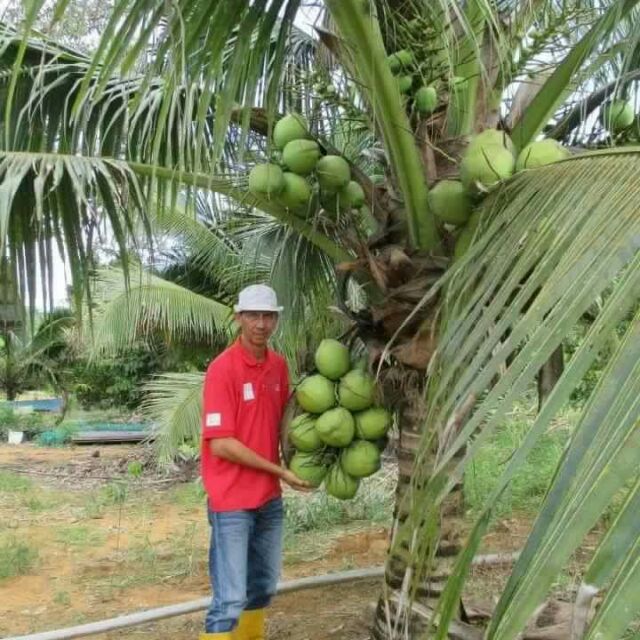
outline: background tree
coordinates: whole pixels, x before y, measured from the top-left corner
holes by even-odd
[[[336,265],[338,281],[352,283],[366,300],[364,308],[350,309],[345,298],[337,303],[349,316],[385,386],[388,401],[398,409],[401,428],[400,479],[392,546],[374,632],[377,637],[473,632],[455,619],[468,566],[491,520],[493,506],[518,464],[569,396],[615,328],[630,313],[638,298],[640,227],[637,205],[638,150],[610,147],[636,134],[609,135],[589,116],[612,96],[634,96],[637,55],[637,2],[506,2],[441,0],[437,3],[326,0],[327,20],[317,26],[318,40],[290,26],[301,6],[298,0],[154,3],[118,2],[92,59],[6,34],[7,75],[2,161],[6,230],[2,237],[17,259],[56,236],[63,238],[74,273],[83,273],[97,220],[106,219],[121,248],[140,235],[136,219],[149,227],[149,210],[160,219],[184,202],[189,214],[202,189],[256,208],[305,240]],[[638,445],[638,318],[636,314],[589,399],[532,532],[485,632],[488,638],[516,638],[543,599],[555,576],[617,492],[631,483],[626,504],[589,569],[573,623],[576,635],[619,637],[638,608],[633,595],[637,526],[628,515],[636,500],[634,447]],[[363,191],[376,229],[351,210],[331,221],[330,203],[302,219],[275,199],[247,193],[246,171],[257,161],[272,159],[270,132],[277,110],[304,112],[324,153],[334,150],[326,132],[347,120],[369,130],[375,170],[384,169],[383,183],[363,171],[371,161],[340,144]],[[461,540],[441,516],[472,457],[598,295],[611,293],[542,409],[460,550]],[[572,143],[579,131],[593,126],[593,142],[604,149],[508,177],[514,166],[504,134],[474,157],[486,170],[484,180],[471,171],[468,146],[478,132],[496,127],[509,134],[518,155],[542,133]],[[474,213],[457,231],[435,215],[434,185],[461,173]],[[433,87],[438,98],[432,113],[419,113],[400,91]],[[406,82],[394,77],[386,54],[412,48]],[[612,584],[595,618],[584,633],[589,596],[607,584]],[[452,576],[436,587],[439,553],[458,553]],[[23,27],[28,34],[39,4],[34,3]],[[622,531],[625,542],[614,550],[611,542]]]
[[[70,380],[70,368],[73,361],[72,347],[70,337],[74,319],[68,310],[59,309],[37,320],[37,327],[34,331],[24,325],[18,330],[7,330],[0,333],[2,341],[0,348],[0,386],[9,401],[15,400],[21,392],[46,386],[66,398],[69,392]]]

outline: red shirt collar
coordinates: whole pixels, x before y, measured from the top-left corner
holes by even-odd
[[[253,354],[243,345],[241,339],[237,338],[235,345],[235,347],[246,365],[251,366],[256,366],[264,364],[266,365],[270,360],[270,349],[266,348],[265,359],[261,361],[257,360]]]

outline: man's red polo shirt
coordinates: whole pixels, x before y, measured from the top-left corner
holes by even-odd
[[[233,437],[263,457],[274,463],[279,464],[279,429],[289,392],[289,382],[286,361],[275,352],[268,350],[265,361],[259,362],[238,340],[210,363],[205,378],[203,400],[201,468],[204,486],[208,496],[210,508],[215,511],[225,511],[255,509],[281,494],[279,479],[271,474],[225,460],[211,453],[209,440],[214,438]]]

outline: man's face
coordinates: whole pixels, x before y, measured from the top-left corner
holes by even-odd
[[[241,329],[241,333],[245,340],[250,344],[257,347],[264,347],[273,333],[277,325],[278,318],[278,314],[274,312],[254,311],[245,311],[240,313],[235,313],[235,318]]]

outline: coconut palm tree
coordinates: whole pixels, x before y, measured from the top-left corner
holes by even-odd
[[[326,0],[322,7],[289,0],[173,2],[119,1],[91,60],[31,35],[39,3],[33,2],[20,34],[4,31],[1,237],[22,275],[38,249],[47,266],[55,237],[61,239],[74,273],[85,273],[102,220],[123,250],[152,231],[148,211],[161,218],[179,207],[190,213],[197,194],[206,191],[260,212],[333,263],[339,284],[358,288],[366,303],[356,310],[339,297],[336,301],[366,345],[388,401],[397,408],[401,430],[398,497],[387,569],[373,631],[375,638],[438,637],[518,638],[544,599],[556,575],[620,490],[626,494],[623,506],[590,562],[575,603],[571,637],[620,638],[638,609],[638,492],[636,452],[639,441],[640,217],[637,206],[639,149],[625,146],[638,135],[628,107],[617,100],[635,101],[638,73],[637,0],[454,1]],[[624,318],[630,322],[583,411],[524,548],[484,631],[467,623],[461,600],[465,579],[502,491]],[[250,167],[274,158],[271,134],[276,117],[287,110],[304,114],[323,154],[343,154],[350,162],[351,175],[363,188],[370,216],[324,202],[303,218],[274,198],[246,190]],[[601,308],[470,530],[462,534],[450,525],[463,473],[509,410],[597,297]],[[596,149],[535,167],[538,148],[529,146],[543,136],[570,146],[585,140]],[[440,205],[441,182],[461,178],[455,217],[450,194]],[[350,145],[352,127],[365,130],[370,138],[363,150]],[[316,18],[313,36],[295,26],[295,19]],[[607,589],[594,618],[591,608],[595,595]],[[443,571],[442,555],[453,557],[451,571]],[[336,128],[343,134],[336,148],[330,132]],[[513,153],[520,158],[515,176]]]
[[[45,384],[50,385],[56,393],[64,397],[63,415],[66,409],[68,392],[70,363],[72,359],[69,338],[73,324],[73,318],[68,310],[59,309],[39,320],[35,331],[29,332],[26,328],[0,331],[0,387],[9,401],[15,400],[18,394],[26,390]]]

